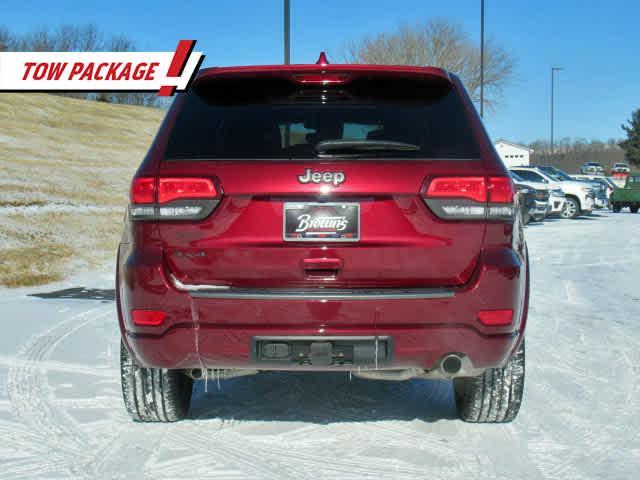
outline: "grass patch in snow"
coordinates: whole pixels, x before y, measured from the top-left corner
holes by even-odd
[[[34,286],[62,280],[64,275],[65,266],[73,256],[73,251],[70,247],[60,244],[51,243],[49,244],[43,243],[36,247],[31,246],[6,249],[0,250],[0,277],[4,286],[15,287]]]
[[[122,218],[127,199],[130,180],[145,154],[164,115],[164,110],[80,100],[45,94],[26,94],[2,93],[0,97],[0,221],[0,285],[12,287],[37,285],[59,280],[87,268],[106,270],[113,269],[116,248],[122,229]]]

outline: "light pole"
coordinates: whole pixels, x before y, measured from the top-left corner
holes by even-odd
[[[284,64],[290,64],[290,0],[284,0]],[[284,136],[284,145],[286,149],[290,146],[290,126],[288,122],[285,127]]]
[[[290,64],[290,0],[284,0],[284,64]]]
[[[551,154],[554,155],[554,99],[555,73],[561,71],[563,67],[551,67],[551,107],[550,130],[550,146]]]
[[[481,32],[480,55],[480,114],[481,118],[483,117],[484,107],[484,35],[485,13],[485,1],[481,0]]]

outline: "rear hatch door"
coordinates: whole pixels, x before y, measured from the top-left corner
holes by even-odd
[[[477,263],[485,231],[484,222],[446,221],[436,217],[421,198],[428,179],[439,176],[484,176],[484,168],[459,94],[450,82],[429,79],[416,82],[368,78],[330,87],[261,79],[203,83],[187,94],[170,136],[158,175],[214,178],[222,192],[222,200],[208,218],[195,221],[165,221],[158,224],[169,271],[183,284],[262,288],[334,287],[339,288],[456,286],[467,282]]]

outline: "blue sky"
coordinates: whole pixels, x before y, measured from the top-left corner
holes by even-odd
[[[484,117],[492,137],[528,141],[549,137],[550,67],[555,64],[563,67],[557,86],[556,119],[556,137],[622,138],[621,125],[640,104],[640,67],[639,54],[640,2],[636,0],[486,0],[486,32],[518,59],[516,81],[506,90],[499,110]],[[20,34],[38,26],[94,23],[108,33],[128,35],[136,41],[141,50],[173,50],[179,38],[198,39],[198,49],[208,55],[204,65],[270,64],[282,62],[282,0],[223,0],[197,1],[155,0],[149,1],[3,0],[0,24]],[[479,39],[480,0],[369,0],[365,1],[333,0],[292,0],[292,63],[314,63],[320,50],[327,50],[330,61],[337,58],[342,44],[368,34],[391,30],[399,24],[426,21],[433,18],[447,18],[458,22],[475,39]]]

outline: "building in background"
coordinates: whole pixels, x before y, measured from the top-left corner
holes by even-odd
[[[526,166],[530,165],[530,156],[535,151],[525,146],[509,142],[502,140],[500,140],[495,143],[495,147],[504,164],[508,167],[519,166]]]

